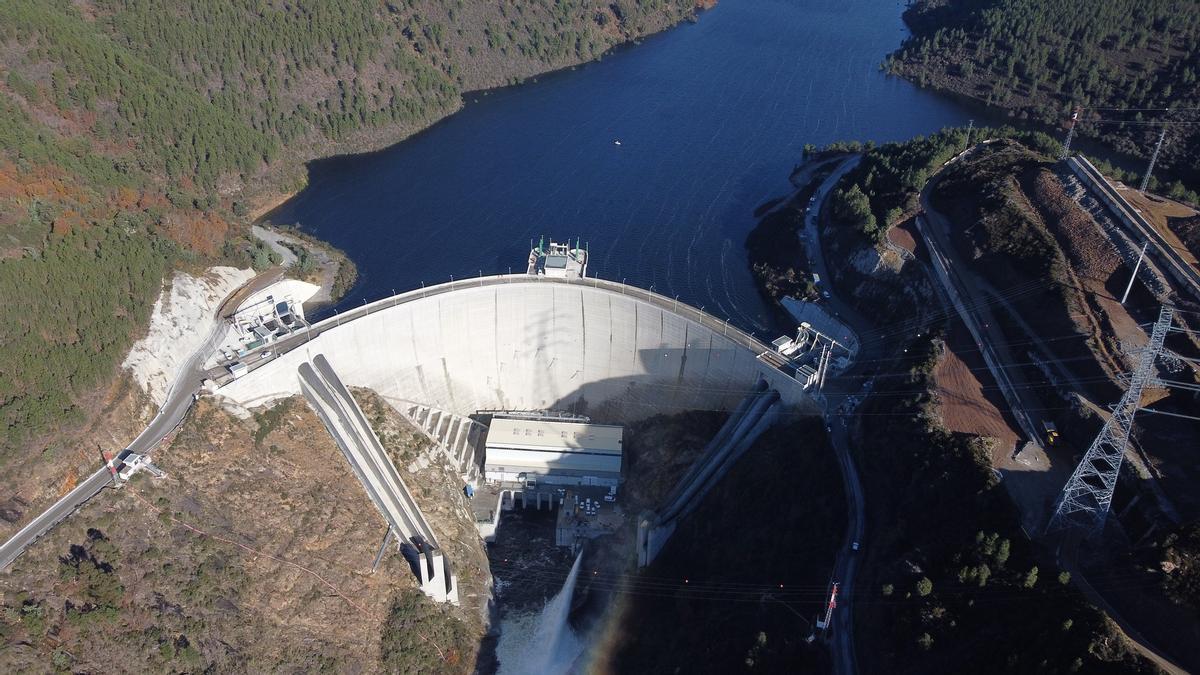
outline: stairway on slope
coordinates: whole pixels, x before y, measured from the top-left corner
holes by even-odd
[[[441,458],[463,477],[464,481],[474,482],[481,473],[483,447],[487,430],[486,426],[468,417],[413,401],[385,396],[385,400],[407,420],[433,442],[435,450],[434,455]],[[415,471],[428,465],[430,458],[422,455],[409,466],[409,471]]]

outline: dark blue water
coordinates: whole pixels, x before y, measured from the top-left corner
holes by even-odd
[[[539,82],[471,96],[464,110],[414,138],[379,153],[314,162],[309,187],[269,216],[274,223],[294,223],[346,251],[360,267],[360,282],[342,305],[353,305],[425,283],[523,269],[531,240],[545,234],[560,240],[581,236],[592,252],[589,273],[671,294],[751,329],[764,328],[768,318],[748,270],[744,244],[757,205],[788,192],[787,177],[806,143],[821,145],[839,139],[897,140],[967,122],[968,113],[957,105],[879,71],[878,64],[904,37],[900,2],[876,0],[724,0],[695,24],[686,24],[583,67],[542,77]]]

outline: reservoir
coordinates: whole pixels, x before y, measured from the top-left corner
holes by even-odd
[[[609,54],[601,61],[500,90],[467,94],[466,108],[424,132],[381,152],[313,162],[308,187],[268,216],[275,224],[294,224],[344,250],[359,265],[360,281],[341,303],[348,307],[420,285],[523,269],[530,245],[542,235],[560,240],[580,238],[590,247],[589,275],[636,284],[692,304],[751,330],[766,330],[769,317],[748,270],[744,243],[756,206],[790,191],[787,177],[808,143],[821,145],[838,140],[899,140],[968,122],[969,113],[959,105],[881,72],[878,65],[907,35],[900,16],[904,4],[891,0],[723,0],[697,20]]]

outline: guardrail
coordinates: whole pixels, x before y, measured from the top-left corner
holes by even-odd
[[[735,343],[752,350],[758,355],[768,352],[773,353],[773,349],[755,336],[740,329],[728,320],[722,320],[675,298],[666,297],[653,291],[594,277],[579,279],[561,279],[529,274],[507,274],[456,280],[432,286],[425,286],[384,298],[322,320],[272,345],[277,354],[282,354],[296,348],[324,332],[337,327],[344,321],[352,321],[379,311],[417,300],[470,288],[482,288],[520,283],[543,284],[557,284],[569,286],[588,286],[624,296],[629,296],[669,311],[721,334]],[[218,387],[233,380],[227,373],[214,379]],[[259,362],[248,363],[252,370],[259,366]],[[774,366],[782,373],[792,377],[784,369]]]
[[[1133,231],[1130,234],[1152,244],[1158,260],[1173,277],[1196,297],[1200,300],[1200,273],[1180,255],[1176,249],[1148,222],[1119,193],[1085,157],[1075,156],[1068,159],[1068,165],[1072,170],[1113,213],[1121,223]]]

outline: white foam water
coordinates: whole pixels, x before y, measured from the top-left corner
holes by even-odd
[[[568,625],[568,615],[582,557],[581,553],[576,559],[560,592],[546,604],[540,613],[517,614],[511,615],[501,622],[501,631],[496,650],[500,675],[555,675],[568,673],[583,650],[584,642]]]

